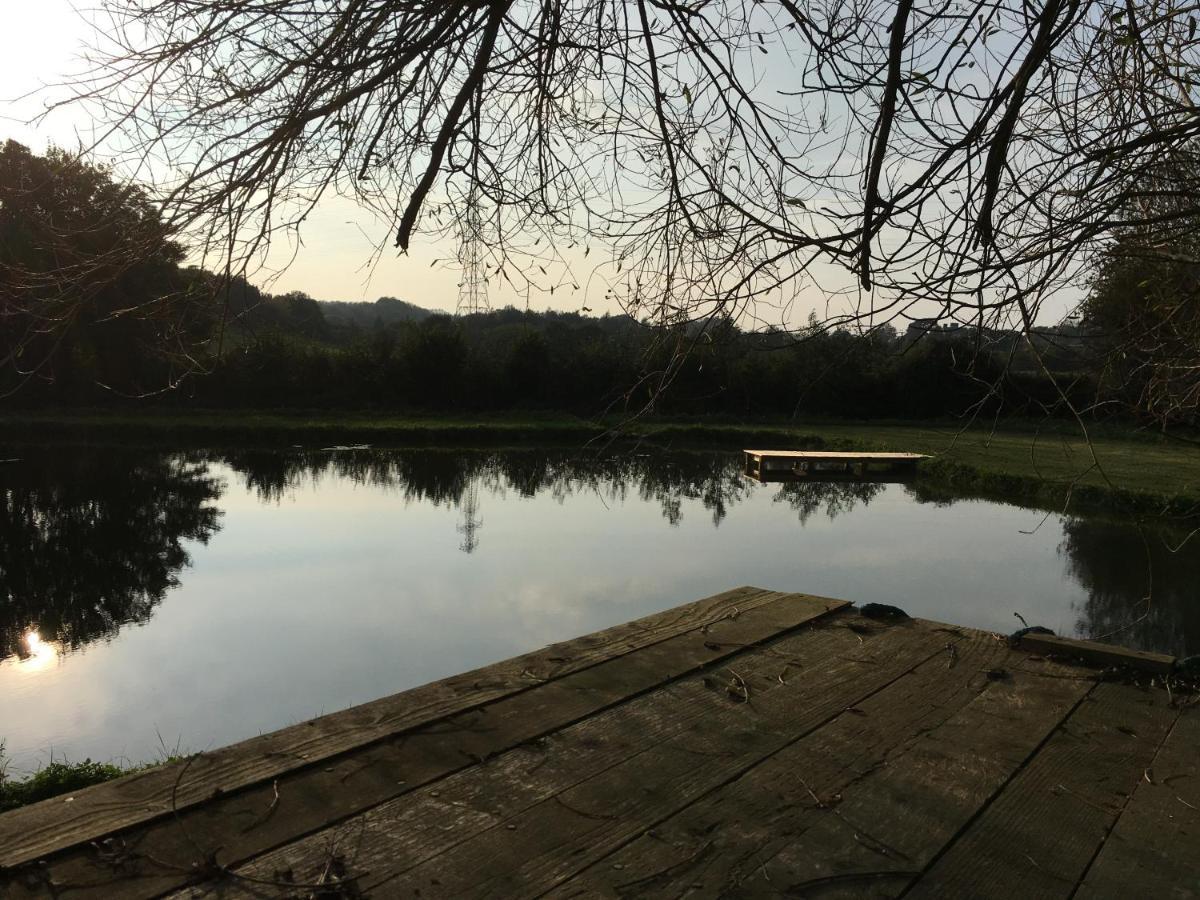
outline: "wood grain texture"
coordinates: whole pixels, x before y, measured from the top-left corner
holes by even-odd
[[[327,717],[153,773],[160,781],[132,779],[75,795],[85,815],[51,802],[0,819],[1,858],[14,858],[13,847],[58,847],[48,860],[0,870],[0,897],[11,900],[57,895],[78,900],[143,900],[159,896],[288,897],[330,894],[330,879],[374,897],[621,897],[930,896],[1011,897],[1196,895],[1199,710],[1172,704],[1166,690],[1100,682],[1097,670],[1037,655],[988,633],[914,620],[890,624],[865,619],[844,602],[744,588]]]
[[[1036,754],[920,878],[906,896],[917,898],[971,897],[978,898],[1067,898],[1072,894],[1177,717],[1177,710],[1168,704],[1167,692],[1109,683],[1097,685]]]
[[[942,722],[921,731],[881,766],[846,792],[835,817],[824,817],[814,829],[793,841],[747,880],[742,889],[750,895],[770,894],[774,883],[799,896],[818,886],[822,897],[860,897],[869,892],[876,896],[898,896],[995,795],[1093,688],[1093,680],[1014,670],[1011,678],[987,682],[983,690],[966,706]],[[876,876],[889,869],[894,873],[885,879]]]
[[[710,709],[700,720],[592,777],[540,801],[504,822],[382,882],[373,868],[365,883],[387,895],[413,895],[461,898],[539,896],[698,799],[903,675],[941,647],[940,637],[914,624],[897,626],[859,644],[855,631],[826,630],[824,645],[841,651],[805,666],[800,673],[773,688],[732,668],[750,687],[750,703],[731,703],[721,690],[694,678],[671,686],[671,703],[646,704],[647,722],[670,715],[677,701],[690,695]],[[623,719],[628,703],[601,722],[584,722],[563,737],[572,742],[593,740],[599,733],[649,727]]]
[[[804,896],[810,891],[823,896],[842,887],[855,897],[874,890],[893,894],[900,890],[1035,748],[1091,686],[1091,681],[1017,673],[995,680],[987,674],[1021,659],[1001,642],[979,632],[966,632],[950,651],[938,655],[804,739],[800,740],[561,886],[550,897]]]
[[[747,586],[460,675],[193,757],[181,779],[182,763],[151,770],[77,793],[69,805],[54,799],[0,816],[0,867],[13,867],[79,843],[87,842],[207,800],[217,793],[226,793],[275,778],[411,728],[508,695],[524,691],[543,682],[715,622],[734,613],[772,602],[784,595]]]
[[[721,688],[734,668],[751,686],[753,705],[769,692],[785,689],[778,676],[786,669],[799,675],[843,652],[856,653],[861,646],[857,634],[837,625],[845,617],[833,616],[757,650],[746,650],[721,664],[717,687],[706,686],[704,677],[671,684],[550,736],[534,745],[522,747],[353,819],[343,828],[326,830],[254,861],[239,872],[260,878],[279,870],[291,870],[299,880],[311,879],[324,866],[330,844],[350,845],[355,871],[367,871],[368,887],[390,874],[410,869],[503,822],[510,825],[518,814],[567,789],[685,732],[722,723],[736,725],[745,721],[744,705]],[[640,652],[614,664],[633,663],[643,656]],[[243,896],[230,888],[225,885],[225,896]]]
[[[848,604],[800,595],[772,594],[768,603],[744,603],[681,634],[558,677],[527,690],[429,722],[390,738],[242,791],[223,795],[195,808],[121,832],[118,845],[131,851],[123,866],[122,879],[95,880],[95,850],[89,844],[54,861],[53,875],[61,884],[77,886],[76,896],[150,897],[184,884],[193,863],[211,854],[221,865],[234,865],[281,844],[417,788],[683,675],[798,627]],[[567,658],[555,657],[560,666]]]
[[[1200,707],[1192,706],[1182,711],[1082,882],[1078,897],[1125,899],[1135,897],[1200,898]]]

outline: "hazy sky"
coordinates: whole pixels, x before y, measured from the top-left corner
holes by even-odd
[[[351,202],[336,199],[325,203],[310,220],[303,236],[304,244],[292,265],[270,286],[273,291],[302,290],[320,299],[371,300],[383,295],[395,296],[426,306],[453,310],[457,300],[458,272],[443,266],[430,267],[435,260],[453,259],[457,250],[453,243],[440,246],[415,243],[407,258],[388,253],[370,275],[364,268],[373,248],[359,226],[375,238],[379,229]],[[34,128],[23,123],[42,109],[43,98],[15,99],[81,68],[80,52],[91,31],[73,7],[86,8],[87,0],[0,0],[5,12],[5,27],[0,30],[0,139],[15,138],[40,153],[50,142],[69,147],[88,137],[88,119],[75,112],[57,114]],[[492,285],[490,298],[494,307],[510,303],[523,307],[526,298]],[[577,309],[585,303],[582,292],[564,299],[557,293],[555,307]],[[530,297],[530,306],[536,310],[547,307],[549,298]],[[291,248],[279,246],[278,259],[291,257]],[[588,305],[602,312],[602,295]]]
[[[271,282],[266,271],[251,279],[273,292],[302,290],[319,299],[372,300],[382,295],[396,296],[427,307],[454,310],[458,296],[459,271],[444,262],[456,258],[456,240],[417,239],[406,257],[389,249],[371,271],[367,269],[375,240],[387,240],[394,225],[373,220],[351,201],[335,198],[323,202],[307,222],[300,249],[279,245],[269,261],[282,269],[285,260],[295,259]],[[92,31],[73,6],[87,7],[91,0],[0,0],[5,9],[6,27],[0,31],[0,139],[16,138],[40,153],[51,142],[70,147],[88,140],[90,122],[77,110],[58,112],[37,127],[24,124],[42,108],[45,97],[15,99],[82,68],[81,52]],[[490,305],[579,310],[585,306],[596,313],[620,311],[614,302],[605,300],[606,283],[593,274],[591,262],[604,254],[593,254],[586,265],[580,255],[574,275],[580,290],[527,296],[495,278],[489,288]],[[793,326],[803,324],[810,309],[826,310],[819,293],[811,289],[797,297],[785,316]],[[854,282],[847,274],[824,265],[815,271],[827,286]],[[1046,305],[1042,320],[1058,319],[1072,303],[1064,296],[1061,302]],[[770,318],[772,311],[764,308],[762,315]]]
[[[380,296],[396,296],[427,307],[454,310],[458,297],[459,272],[444,261],[456,259],[458,242],[418,237],[406,257],[389,250],[369,272],[374,240],[388,239],[394,224],[375,221],[350,200],[335,198],[324,201],[307,221],[301,249],[279,245],[270,261],[281,269],[285,260],[295,259],[270,283],[266,272],[251,279],[275,293],[300,289],[319,299],[372,300]],[[90,121],[76,109],[60,112],[34,127],[23,123],[43,109],[45,95],[20,101],[14,99],[84,68],[80,54],[94,33],[75,8],[87,9],[91,0],[0,0],[5,6],[7,28],[0,32],[0,140],[14,137],[40,153],[50,142],[69,147],[88,141]],[[571,259],[579,289],[529,296],[494,278],[488,288],[492,307],[508,305],[577,310],[586,307],[595,314],[621,311],[615,302],[604,299],[607,286],[602,273],[594,272],[594,261],[606,255],[594,252],[586,263],[577,249]],[[815,296],[798,300],[785,314],[790,323],[800,325],[820,299]],[[766,306],[758,312],[774,325],[783,314]]]

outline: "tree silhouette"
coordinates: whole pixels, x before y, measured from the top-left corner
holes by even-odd
[[[0,395],[10,394],[31,380],[69,390],[91,382],[130,395],[161,389],[194,369],[194,348],[212,333],[215,315],[211,294],[198,273],[178,268],[185,254],[143,190],[117,182],[108,170],[87,163],[80,157],[55,148],[39,157],[11,139],[0,146]]]
[[[1047,297],[1078,283],[1091,255],[1122,229],[1151,226],[1176,234],[1200,231],[1200,170],[1180,166],[1170,187],[1160,184],[1164,160],[1196,155],[1200,58],[1194,11],[1185,4],[1115,0],[968,0],[951,2],[795,0],[498,0],[449,4],[356,0],[103,0],[105,43],[93,73],[75,84],[77,97],[123,134],[136,160],[151,155],[170,170],[162,185],[166,218],[216,259],[254,260],[279,232],[299,228],[322,197],[334,192],[355,198],[394,225],[394,244],[405,251],[419,235],[454,234],[468,197],[479,200],[489,235],[488,277],[549,293],[577,285],[568,268],[596,243],[613,249],[607,275],[611,294],[640,320],[713,326],[734,316],[786,324],[791,304],[802,293],[826,311],[823,329],[925,316],[987,326],[1011,319],[1028,331]],[[672,348],[655,384],[669,384],[704,328],[667,332]],[[1166,190],[1175,202],[1169,217],[1144,198]]]
[[[0,658],[26,652],[25,635],[35,630],[43,640],[71,648],[114,636],[124,624],[145,622],[189,562],[184,540],[205,542],[218,530],[220,485],[208,474],[205,465],[180,456],[113,451],[82,453],[76,448],[41,448],[0,470]]]
[[[1200,411],[1200,251],[1200,239],[1166,241],[1158,229],[1141,229],[1141,233],[1127,233],[1105,250],[1092,277],[1090,293],[1082,308],[1084,326],[1097,336],[1098,369],[1103,372],[1103,394],[1115,398],[1144,417],[1165,424],[1196,425]]]

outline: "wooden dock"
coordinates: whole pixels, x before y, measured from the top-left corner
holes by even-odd
[[[1087,645],[1080,665],[1071,642],[1035,637],[1017,648],[998,635],[918,620],[876,617],[837,600],[743,588],[0,817],[0,898],[301,897],[951,897],[1195,897],[1200,893],[1200,707],[1178,684],[1168,690],[1171,658]]]
[[[863,478],[870,477],[874,480],[893,480],[911,475],[919,461],[930,457],[925,454],[897,452],[800,451],[744,449],[745,475],[761,482],[785,481],[803,479],[824,480],[841,477]]]

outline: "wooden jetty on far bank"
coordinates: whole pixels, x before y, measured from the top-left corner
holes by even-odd
[[[813,896],[1000,897],[1172,897],[1200,893],[1200,706],[1169,682],[1172,658],[1089,644],[1077,663],[1072,642],[1032,636],[1016,646],[995,634],[887,614],[889,609],[745,587],[39,805],[0,815],[0,896],[5,898],[294,897],[800,897]]]
[[[760,482],[783,481],[802,479],[825,480],[843,477],[869,478],[873,480],[893,480],[912,475],[919,460],[931,458],[924,454],[901,452],[802,451],[743,449],[746,475]]]

